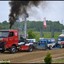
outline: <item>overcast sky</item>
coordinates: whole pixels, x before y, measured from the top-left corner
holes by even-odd
[[[29,15],[29,18],[27,19],[32,20],[42,20],[43,22],[43,18],[46,17],[47,20],[57,21],[61,21],[59,22],[63,24],[64,22],[64,1],[44,1],[46,2],[42,2],[39,6],[38,8],[34,7],[30,8],[32,9],[28,11]],[[9,17],[8,16],[10,12],[10,7],[8,3],[8,1],[0,1],[0,22],[5,21],[3,20],[7,20],[8,22]]]

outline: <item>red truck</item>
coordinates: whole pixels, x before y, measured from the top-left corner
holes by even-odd
[[[28,43],[28,41],[21,36],[19,35],[19,31],[17,30],[0,30],[0,52],[3,52],[7,50],[8,51],[12,53],[14,53],[18,51],[26,50],[31,52],[32,50],[33,52],[33,48],[32,44]]]

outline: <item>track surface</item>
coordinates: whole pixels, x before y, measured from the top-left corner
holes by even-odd
[[[4,60],[8,60],[12,63],[13,62],[14,63],[18,63],[16,62],[21,63],[32,63],[30,62],[35,63],[39,62],[37,63],[43,62],[44,58],[48,52],[50,52],[52,56],[52,58],[63,57],[64,57],[64,49],[55,49],[53,50],[35,50],[32,52],[18,52],[14,54],[9,54],[9,52],[1,53],[0,54],[0,61]]]

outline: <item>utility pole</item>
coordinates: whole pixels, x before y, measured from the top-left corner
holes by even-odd
[[[27,37],[27,19],[28,15],[29,14],[25,13],[24,20],[25,24],[24,25],[24,37],[27,38],[26,35]]]
[[[24,36],[26,39],[27,31],[27,21],[25,16],[24,23],[25,21],[24,30]]]
[[[27,32],[27,20],[28,14],[26,10],[26,6],[23,6],[23,8],[22,12],[23,10],[22,14],[22,18],[24,22],[24,37],[26,40]]]

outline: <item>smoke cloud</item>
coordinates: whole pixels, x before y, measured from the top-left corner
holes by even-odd
[[[32,1],[26,0],[27,1],[19,0],[14,1],[16,0],[12,0],[9,2],[10,8],[11,6],[9,17],[9,19],[10,23],[9,21],[10,25],[10,29],[12,26],[16,21],[16,19],[20,16],[18,15],[22,15],[22,13],[23,13],[27,14],[27,10],[26,12],[27,7],[34,5],[34,6],[38,6],[38,5],[40,2],[40,0],[35,1],[35,0]]]

